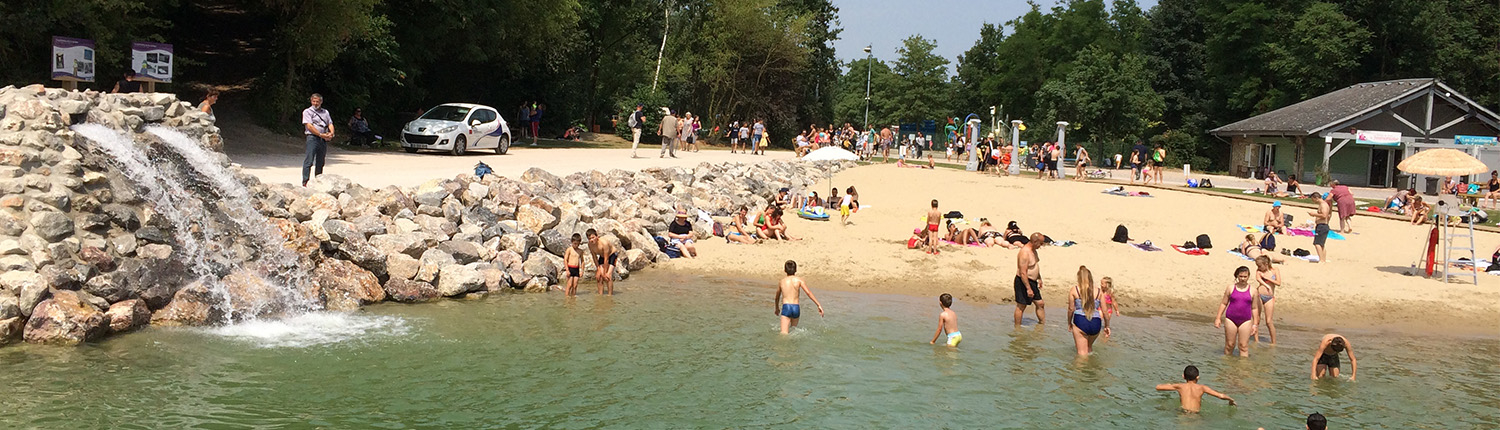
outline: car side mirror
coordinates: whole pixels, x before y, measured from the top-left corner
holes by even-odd
[[[481,121],[477,119],[473,119],[475,120],[471,120],[470,125],[473,126],[477,126],[481,124]]]

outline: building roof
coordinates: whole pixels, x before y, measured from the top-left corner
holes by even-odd
[[[1278,135],[1299,136],[1312,135],[1326,128],[1363,114],[1433,85],[1436,81],[1431,78],[1418,78],[1356,84],[1345,88],[1211,130],[1210,133],[1217,135]]]

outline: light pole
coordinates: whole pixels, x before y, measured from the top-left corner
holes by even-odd
[[[865,99],[866,103],[865,111],[864,128],[868,130],[869,119],[868,121],[870,99],[871,81],[873,65],[872,58],[872,45],[867,45],[864,49],[864,51],[867,55],[867,91]]]

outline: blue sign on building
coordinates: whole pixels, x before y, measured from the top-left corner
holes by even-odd
[[[1480,136],[1456,135],[1454,140],[1456,144],[1467,145],[1495,145],[1500,144],[1500,139],[1494,136]]]

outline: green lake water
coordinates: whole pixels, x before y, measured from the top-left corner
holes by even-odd
[[[801,328],[786,338],[778,334],[770,286],[725,279],[640,274],[618,285],[615,298],[593,296],[592,285],[580,286],[583,297],[567,301],[558,294],[500,294],[476,300],[374,306],[352,315],[324,314],[216,329],[154,328],[75,348],[23,345],[0,348],[0,428],[223,429],[280,428],[394,429],[566,428],[1237,428],[1300,429],[1307,413],[1322,412],[1338,428],[1500,428],[1500,340],[1347,331],[1361,365],[1358,381],[1309,381],[1309,361],[1321,331],[1283,327],[1280,347],[1253,346],[1250,358],[1222,357],[1222,332],[1205,316],[1120,317],[1114,321],[1114,336],[1087,359],[1075,359],[1062,308],[1054,307],[1046,327],[1011,325],[1012,306],[956,303],[964,340],[958,349],[929,345],[938,311],[935,298],[816,291],[830,315],[820,318],[806,305]],[[1202,382],[1239,400],[1236,408],[1206,396],[1201,414],[1179,413],[1175,394],[1154,392],[1155,383],[1176,382],[1188,363],[1203,369]]]

